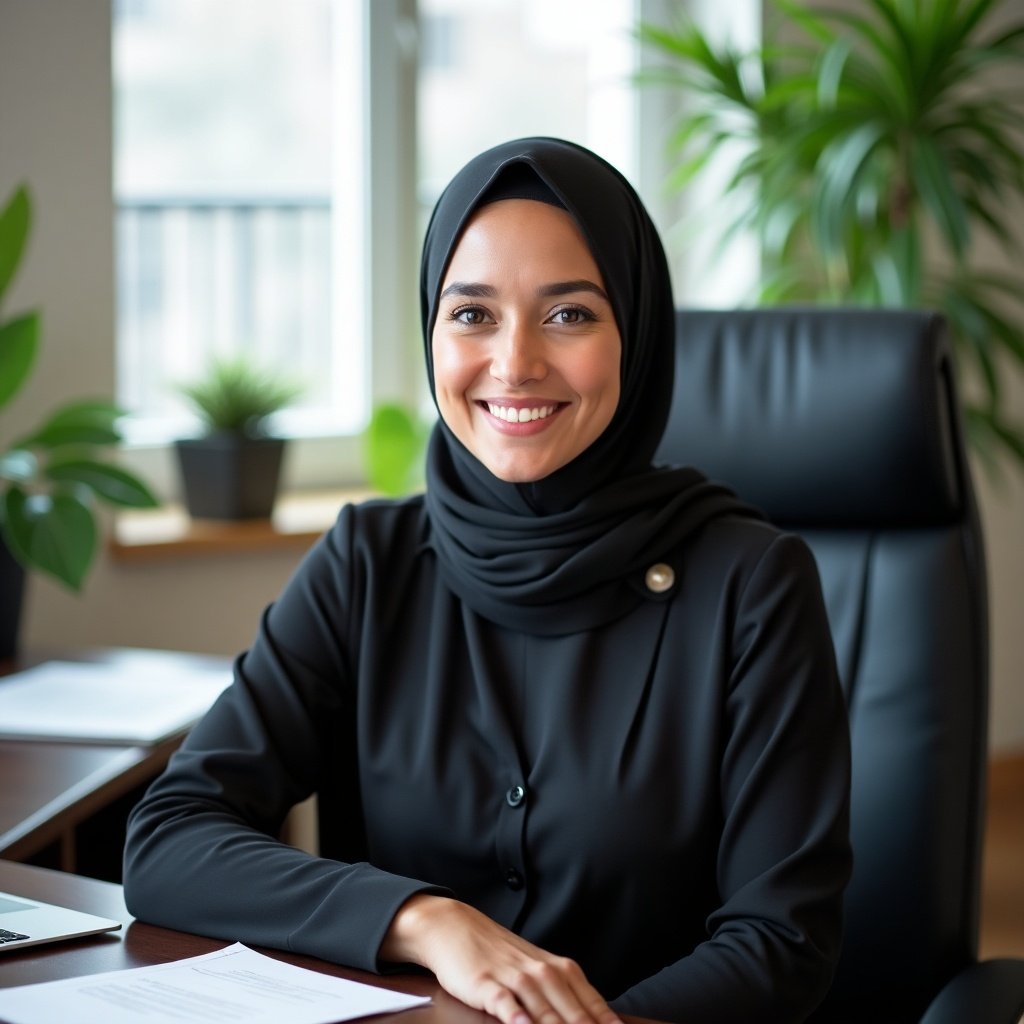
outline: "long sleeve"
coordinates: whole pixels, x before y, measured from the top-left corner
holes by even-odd
[[[715,867],[719,904],[706,918],[708,937],[685,956],[630,988],[613,1002],[618,1011],[667,1020],[722,1024],[745,1021],[796,1022],[804,1019],[826,993],[839,953],[842,893],[850,874],[851,856],[848,841],[849,746],[846,715],[813,557],[800,540],[782,535],[768,548],[737,599],[731,639],[731,662],[721,730],[718,786],[722,823]]]
[[[327,750],[345,759],[356,743],[354,698],[344,646],[350,564],[343,522],[313,548],[278,601],[265,614],[252,649],[236,662],[234,682],[192,732],[131,816],[124,859],[125,898],[130,911],[140,919],[183,930],[282,948],[372,970],[376,968],[376,952],[395,911],[411,894],[437,888],[370,865],[365,859],[355,772],[333,783],[352,860],[340,861],[311,856],[276,839],[289,808],[321,788]]]

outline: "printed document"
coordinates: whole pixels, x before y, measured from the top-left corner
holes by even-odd
[[[0,1019],[8,1024],[52,1024],[55,1020],[80,1024],[231,1024],[282,1024],[333,1024],[367,1015],[393,1012],[426,1004],[431,1000],[330,976],[284,963],[237,943],[217,952],[170,963],[10,988],[0,989]]]
[[[193,725],[230,683],[233,675],[228,669],[189,664],[178,660],[148,656],[142,651],[136,656],[123,657],[112,663],[50,661],[0,679],[0,739],[64,741],[123,744],[156,742]]]

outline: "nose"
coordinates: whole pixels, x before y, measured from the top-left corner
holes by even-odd
[[[544,354],[544,340],[529,324],[509,323],[494,339],[490,371],[492,377],[509,387],[518,387],[527,383],[543,379],[547,373],[547,366]]]

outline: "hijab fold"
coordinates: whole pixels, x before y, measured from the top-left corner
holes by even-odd
[[[598,627],[629,613],[646,597],[642,574],[656,561],[674,562],[683,541],[713,517],[753,513],[730,492],[689,468],[657,468],[651,464],[668,415],[674,372],[674,306],[666,260],[655,228],[632,187],[610,164],[580,146],[554,139],[534,138],[503,144],[478,156],[459,172],[439,199],[426,234],[421,271],[421,306],[429,381],[434,393],[431,338],[446,269],[468,218],[485,201],[524,195],[561,205],[576,220],[601,272],[622,339],[621,398],[609,425],[598,439],[571,462],[539,481],[519,485],[498,479],[460,443],[442,419],[433,430],[428,453],[426,502],[431,524],[431,541],[443,580],[473,611],[503,626],[532,634],[559,635]]]

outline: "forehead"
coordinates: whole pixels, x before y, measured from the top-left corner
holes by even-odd
[[[541,201],[525,199],[508,199],[485,204],[471,215],[460,236],[448,265],[445,282],[464,277],[467,272],[493,272],[514,271],[527,274],[568,273],[571,267],[575,277],[585,274],[598,283],[603,283],[596,262],[575,220],[563,209]]]

